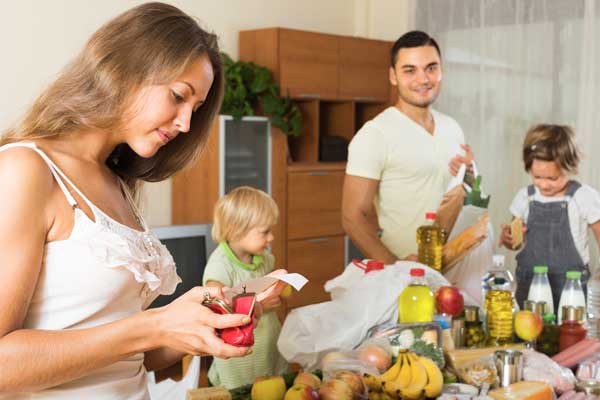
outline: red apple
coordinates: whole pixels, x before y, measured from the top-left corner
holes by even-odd
[[[337,379],[332,379],[323,383],[320,388],[319,393],[321,400],[353,400],[354,395],[350,386],[345,382],[341,380]]]
[[[294,381],[294,385],[297,384],[304,384],[309,386],[317,390],[318,390],[321,384],[321,381],[319,377],[312,373],[306,372],[299,372]]]
[[[319,394],[317,390],[307,385],[298,383],[300,384],[295,384],[288,389],[285,395],[284,400],[319,400]]]
[[[543,329],[543,322],[539,315],[527,310],[521,310],[515,314],[514,324],[515,328],[515,332],[518,337],[525,341],[534,341],[541,333]]]
[[[458,315],[463,311],[464,307],[464,299],[458,288],[450,286],[443,286],[438,289],[435,294],[436,307],[439,313],[443,313],[451,315],[454,317]]]

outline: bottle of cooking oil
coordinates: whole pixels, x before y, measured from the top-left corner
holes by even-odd
[[[490,289],[486,294],[485,303],[487,334],[487,344],[491,346],[507,344],[512,342],[513,334],[513,294],[510,288],[508,280],[502,277],[496,277],[494,280]]]
[[[444,234],[441,228],[435,225],[434,222],[436,217],[436,213],[426,213],[426,224],[421,226],[417,230],[418,258],[419,262],[437,270],[441,272],[442,266],[442,249],[444,242]]]
[[[410,284],[402,291],[398,299],[399,309],[399,322],[403,323],[422,322],[431,322],[434,312],[434,297],[424,277],[424,269],[420,268],[414,268],[410,270],[411,280]]]

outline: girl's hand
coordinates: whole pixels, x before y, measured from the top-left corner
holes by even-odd
[[[268,298],[264,300],[259,304],[261,304],[263,309],[263,313],[278,309],[282,304],[281,298],[279,296],[275,296],[275,297]]]
[[[168,305],[154,310],[148,310],[156,313],[157,323],[160,345],[172,348],[176,350],[195,355],[208,354],[221,358],[240,357],[246,355],[251,348],[231,346],[225,343],[217,336],[215,330],[247,324],[251,321],[248,316],[240,314],[217,314],[201,304],[207,293],[214,297],[223,298],[222,289],[213,287],[195,287]]]
[[[501,227],[501,232],[499,242],[499,246],[503,246],[511,250],[518,250],[522,245],[522,244],[515,248],[514,243],[513,237],[511,233],[511,229],[510,225],[502,224]],[[523,233],[527,233],[527,228],[524,223],[522,229]]]
[[[282,281],[277,281],[277,282],[264,291],[257,294],[257,299],[264,307],[266,302],[276,298],[280,301],[279,297],[284,288],[287,286],[287,283]],[[278,269],[266,275],[267,276],[275,276],[287,274],[287,270],[283,269]]]
[[[502,224],[501,227],[501,231],[499,241],[499,246],[503,246],[511,250],[513,246],[512,242],[513,242],[512,236],[510,232],[510,226],[506,224]]]

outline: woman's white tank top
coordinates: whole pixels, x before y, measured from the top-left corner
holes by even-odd
[[[41,272],[22,328],[29,329],[57,330],[89,328],[124,318],[143,310],[160,294],[171,294],[181,280],[177,275],[174,261],[167,249],[148,229],[131,198],[126,187],[122,184],[123,189],[143,229],[139,231],[117,222],[99,209],[77,188],[49,157],[32,143],[14,143],[0,147],[0,152],[15,147],[26,147],[35,151],[44,159],[74,212],[74,224],[72,232],[67,239],[46,243]],[[140,353],[103,368],[91,372],[79,379],[37,393],[0,394],[1,400],[44,399],[148,399],[146,370],[143,364],[144,354]],[[87,203],[95,216],[93,222],[79,207],[68,189],[67,184]]]

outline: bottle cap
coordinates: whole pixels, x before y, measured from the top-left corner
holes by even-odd
[[[410,275],[412,276],[423,277],[424,275],[424,269],[420,268],[414,268],[410,270]]]
[[[544,322],[548,322],[550,323],[555,321],[555,317],[553,313],[547,313],[543,315],[543,320]]]
[[[384,263],[380,261],[373,260],[369,260],[366,265],[366,268],[365,272],[370,272],[376,270],[383,270],[384,268]]]
[[[563,306],[561,310],[562,314],[562,321],[573,321],[582,322],[583,320],[584,311],[584,307],[580,306],[577,307],[573,306]]]
[[[569,279],[580,279],[581,275],[581,272],[577,271],[567,271],[566,274],[566,278]]]
[[[531,311],[533,312],[535,308],[535,301],[531,300],[524,300],[523,306],[523,310]]]
[[[533,269],[534,273],[547,273],[548,271],[548,267],[546,266],[534,266]]]
[[[495,285],[503,285],[507,283],[506,279],[502,277],[495,277],[493,283]]]
[[[495,254],[497,255],[493,255],[492,262],[494,266],[504,266],[505,260],[505,256],[501,254]]]
[[[479,318],[478,317],[478,307],[476,306],[466,306],[464,307],[465,317],[465,321],[470,322],[478,322]]]
[[[429,220],[435,220],[436,216],[436,213],[426,213],[425,216],[426,219]]]

